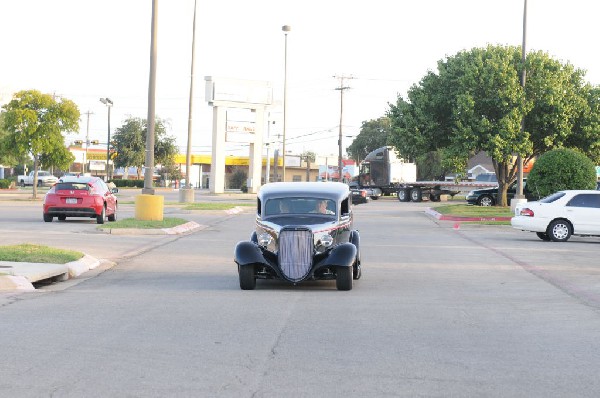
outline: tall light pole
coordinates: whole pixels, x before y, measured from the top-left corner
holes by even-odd
[[[194,77],[195,51],[196,16],[196,9],[197,1],[195,0],[194,3],[194,11],[192,35],[191,63],[190,80],[189,100],[188,117],[188,130],[186,154],[186,187],[182,187],[180,191],[180,202],[194,202],[194,195],[193,186],[191,183],[191,162],[192,122]]]
[[[113,107],[113,101],[108,98],[100,98],[100,102],[101,102],[107,106],[108,110],[108,134],[107,141],[106,164],[106,182],[108,182],[110,178],[109,172],[110,150],[110,138],[111,134],[110,127],[110,112],[112,105]]]
[[[283,110],[283,157],[282,155],[283,162],[282,179],[285,183],[286,179],[286,132],[287,122],[286,118],[287,110],[287,40],[288,32],[291,31],[291,27],[289,25],[285,25],[281,27],[285,37],[284,60],[284,87]]]
[[[342,182],[342,171],[343,169],[342,152],[343,122],[343,92],[351,87],[344,86],[344,80],[353,78],[352,76],[346,77],[348,76],[339,76],[341,77],[333,76],[336,78],[340,79],[340,87],[335,89],[340,91],[340,116],[339,127],[338,150],[338,169],[339,181]]]
[[[153,187],[154,161],[155,129],[155,107],[157,52],[158,6],[158,0],[152,0],[151,44],[150,53],[150,70],[149,79],[148,102],[147,132],[146,139],[145,174],[144,175],[144,187],[141,194],[154,195],[155,191]]]
[[[526,31],[527,9],[527,0],[524,0],[523,23],[522,53],[522,69],[521,84],[523,88],[524,95],[525,95],[526,75]],[[524,199],[523,190],[523,159],[521,155],[522,154],[518,154],[517,161],[517,186],[516,199]],[[524,135],[525,123],[525,116],[523,116],[521,122],[521,134]]]

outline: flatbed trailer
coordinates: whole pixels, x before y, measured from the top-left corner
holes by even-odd
[[[418,182],[411,182],[398,184],[397,197],[400,202],[421,202],[424,198],[436,203],[441,200],[441,195],[448,195],[452,197],[462,192],[474,189],[483,188],[490,188],[497,187],[498,183],[466,182],[442,181],[422,181]]]

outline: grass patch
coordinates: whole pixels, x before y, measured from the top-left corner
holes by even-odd
[[[256,202],[250,203],[238,203],[236,204],[232,203],[210,202],[200,202],[196,203],[187,204],[184,208],[186,210],[227,210],[231,209],[235,207],[252,207],[256,206]]]
[[[145,229],[153,229],[172,228],[184,224],[189,221],[184,219],[178,218],[165,218],[161,221],[145,220],[137,220],[133,218],[126,218],[115,222],[111,222],[100,225],[98,225],[98,228],[105,229],[105,228],[112,229],[130,228]]]
[[[84,256],[83,253],[75,251],[52,248],[45,246],[30,244],[19,244],[21,245],[0,246],[0,261],[22,262],[45,263],[49,263],[64,264],[69,262],[78,260]]]
[[[467,217],[512,217],[513,213],[510,207],[506,207],[490,206],[490,207],[461,204],[456,204],[452,205],[442,205],[432,208],[436,211],[444,215],[449,215]]]

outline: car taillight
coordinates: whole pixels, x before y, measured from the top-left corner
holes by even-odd
[[[361,197],[366,197],[367,195],[366,196],[366,191],[365,190],[361,190]]]
[[[522,210],[521,208],[519,215],[524,216],[534,217],[534,213],[531,209],[527,208],[523,208]]]

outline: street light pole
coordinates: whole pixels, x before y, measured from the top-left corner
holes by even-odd
[[[342,182],[342,175],[343,165],[342,152],[343,122],[343,94],[344,90],[351,88],[344,85],[344,79],[352,79],[352,76],[347,77],[345,76],[339,76],[341,77],[333,76],[340,79],[340,87],[335,89],[340,91],[340,115],[339,126],[338,149],[338,171],[339,181]]]
[[[113,105],[113,101],[108,98],[100,98],[100,102],[101,102],[107,106],[108,110],[108,136],[107,141],[106,164],[106,182],[108,182],[110,178],[109,168],[110,154],[110,137],[111,133],[110,126],[110,116],[111,108]]]
[[[524,0],[523,23],[522,53],[522,69],[521,84],[523,88],[523,92],[525,93],[526,77],[526,31],[527,9],[527,0]],[[516,199],[524,199],[523,182],[523,159],[521,155],[522,154],[518,154],[517,161],[517,186]],[[524,135],[525,125],[525,116],[523,116],[521,122],[521,134]]]
[[[284,60],[284,87],[283,110],[283,153],[282,157],[283,161],[282,179],[285,183],[286,179],[286,130],[287,122],[286,118],[287,110],[287,40],[288,32],[291,31],[291,27],[289,25],[285,25],[281,27],[285,37]]]

